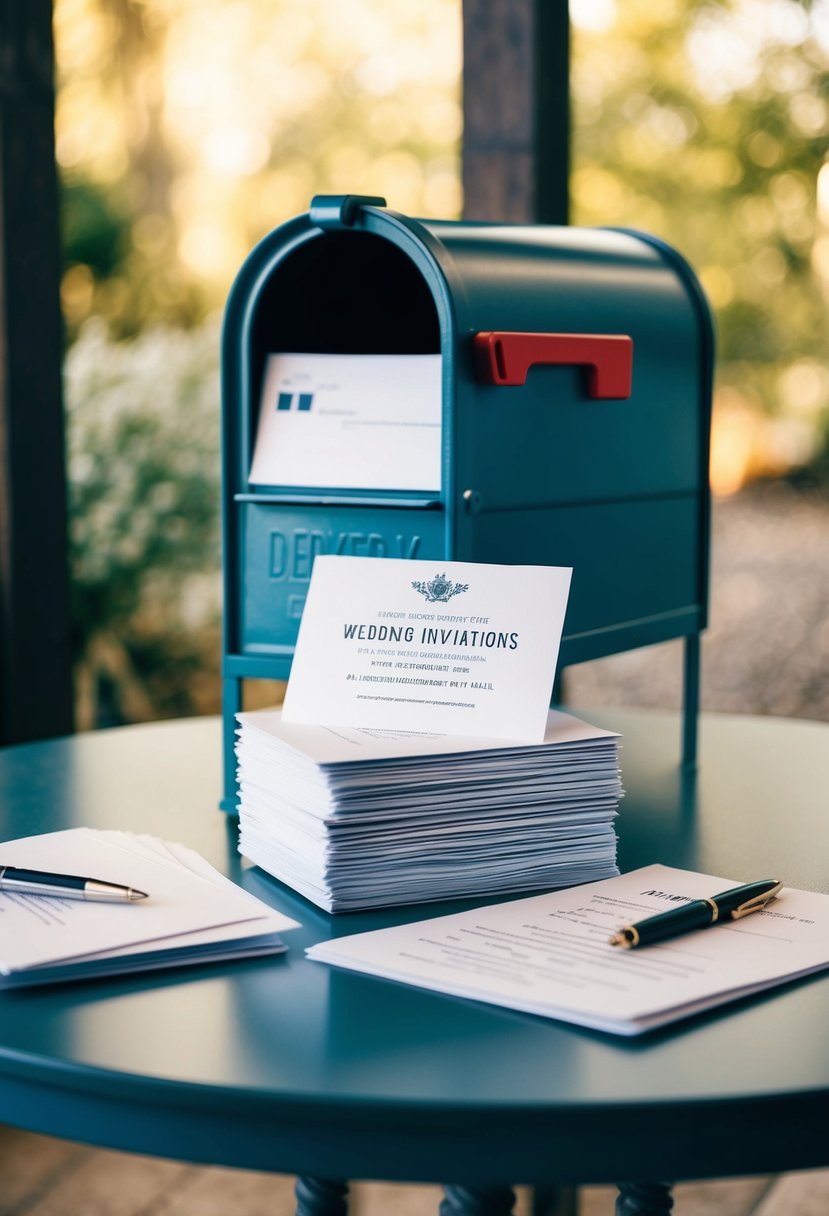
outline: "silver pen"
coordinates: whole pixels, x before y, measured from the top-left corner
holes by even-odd
[[[130,902],[148,898],[146,893],[128,886],[84,877],[0,865],[0,890],[22,892],[43,896],[78,898],[90,901]]]

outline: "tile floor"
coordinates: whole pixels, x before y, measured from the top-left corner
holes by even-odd
[[[206,1168],[92,1148],[0,1127],[0,1216],[292,1216],[294,1178],[211,1167]],[[829,1209],[829,1170],[777,1176],[680,1185],[675,1193],[677,1216],[825,1216]],[[436,1216],[441,1197],[440,1187],[362,1183],[352,1187],[351,1216]],[[578,1196],[578,1216],[613,1216],[614,1194],[613,1188],[585,1188]],[[526,1216],[529,1209],[529,1192],[518,1190],[516,1216]]]

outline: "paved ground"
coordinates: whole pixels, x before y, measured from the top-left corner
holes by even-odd
[[[703,643],[702,707],[718,711],[784,715],[829,721],[829,495],[804,495],[778,484],[747,490],[741,495],[715,503],[713,514],[710,627]],[[572,704],[587,706],[622,705],[663,707],[679,705],[681,692],[681,642],[651,647],[572,668],[566,672],[566,697]]]

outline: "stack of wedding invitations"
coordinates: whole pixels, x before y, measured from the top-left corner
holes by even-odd
[[[284,722],[279,710],[240,713],[237,748],[241,853],[327,911],[338,912],[381,906],[563,886],[605,878],[617,874],[614,821],[621,793],[616,736],[561,712],[550,711],[544,742],[534,744],[370,729],[300,725]]]
[[[237,748],[241,853],[329,912],[566,886],[616,875],[616,840],[613,824],[621,794],[617,735],[548,709],[570,581],[570,569],[330,556],[316,557],[283,709],[238,714]]]

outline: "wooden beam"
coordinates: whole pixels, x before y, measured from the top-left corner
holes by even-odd
[[[63,339],[59,299],[60,257],[54,129],[53,50],[50,0],[0,0],[0,743],[18,742],[69,732],[72,724],[70,607],[66,555],[66,484],[61,382]]]
[[[569,25],[567,0],[463,0],[463,56],[464,130],[462,158],[465,218],[524,223],[531,222],[566,224],[568,220],[569,133]]]

